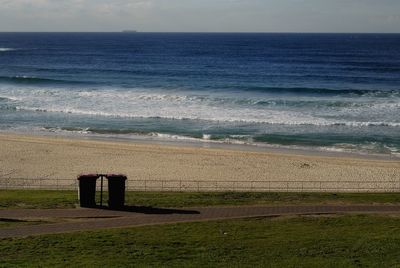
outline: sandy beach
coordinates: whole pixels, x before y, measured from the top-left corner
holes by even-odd
[[[224,149],[214,149],[139,143],[130,142],[89,140],[55,137],[31,136],[12,134],[0,134],[0,175],[2,179],[22,178],[31,179],[40,178],[74,180],[79,173],[108,173],[113,172],[124,173],[132,180],[176,180],[191,181],[195,180],[224,181],[371,181],[400,181],[400,161],[374,160],[358,158],[299,155],[283,153],[256,152]]]

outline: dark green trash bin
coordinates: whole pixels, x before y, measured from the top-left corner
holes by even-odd
[[[108,181],[108,189],[109,197],[108,204],[111,209],[120,209],[124,207],[125,199],[125,183],[127,179],[128,178],[124,175],[120,174],[108,174],[106,177]]]
[[[80,206],[82,207],[86,207],[91,208],[96,207],[96,182],[98,178],[98,174],[85,174],[78,176],[79,184],[79,194]]]

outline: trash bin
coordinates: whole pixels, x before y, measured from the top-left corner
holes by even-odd
[[[79,185],[79,194],[80,206],[83,207],[87,207],[91,208],[96,207],[96,198],[95,200],[96,192],[96,182],[98,178],[98,174],[83,174],[79,176],[78,175]]]
[[[107,174],[106,177],[108,181],[108,189],[109,197],[108,204],[110,208],[115,209],[120,209],[124,207],[125,199],[125,182],[128,178],[124,175],[120,174]]]

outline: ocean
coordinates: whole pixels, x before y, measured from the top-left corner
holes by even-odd
[[[252,33],[0,33],[0,131],[9,132],[103,137],[108,138],[167,140],[182,142],[241,144],[261,147],[294,148],[367,154],[382,154],[400,157],[400,34],[274,34]]]

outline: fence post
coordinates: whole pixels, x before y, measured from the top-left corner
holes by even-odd
[[[289,192],[289,182],[287,182],[287,192]]]

